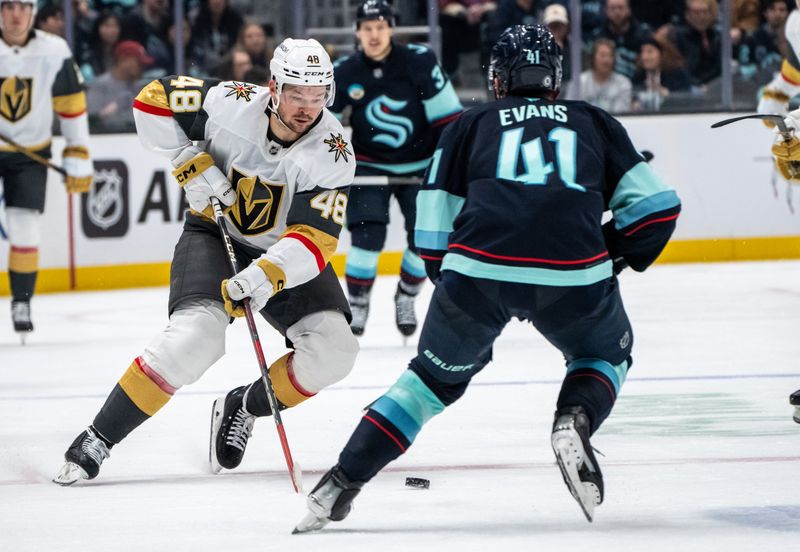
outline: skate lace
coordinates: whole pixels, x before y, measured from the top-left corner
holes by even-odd
[[[17,322],[30,322],[30,304],[26,302],[12,302],[12,319]]]
[[[81,449],[82,453],[89,457],[93,462],[99,466],[106,458],[110,457],[109,449],[103,441],[90,433],[87,433],[87,437],[81,444]]]
[[[238,449],[243,452],[244,451],[248,440],[252,434],[255,417],[247,413],[240,407],[235,414],[228,433],[226,437],[226,444]]]
[[[414,309],[414,296],[403,293],[398,293],[395,298],[396,313],[397,323],[403,323],[416,324],[416,319]]]

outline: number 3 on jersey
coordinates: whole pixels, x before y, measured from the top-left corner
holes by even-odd
[[[554,171],[553,162],[545,160],[541,137],[522,144],[523,128],[516,128],[504,132],[501,139],[497,168],[497,178],[517,181],[532,185],[545,185],[548,175]],[[557,127],[548,134],[548,141],[555,143],[556,162],[558,166],[559,177],[567,188],[585,192],[585,188],[575,182],[576,174],[576,161],[577,135],[575,131],[562,127]],[[525,172],[518,173],[517,168],[520,152],[522,155]]]
[[[347,195],[336,190],[327,190],[311,198],[310,207],[321,212],[320,216],[326,220],[330,218],[339,225],[343,225],[347,204]]]

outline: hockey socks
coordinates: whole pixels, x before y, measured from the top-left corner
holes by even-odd
[[[374,283],[377,272],[378,260],[381,251],[372,251],[353,246],[347,256],[345,271],[345,276],[350,297],[368,297]]]
[[[596,431],[611,412],[619,392],[625,380],[630,364],[630,359],[622,362],[618,365],[613,365],[605,361],[598,359],[585,358],[572,360],[567,366],[567,375],[564,380],[557,402],[558,410],[570,406],[582,406],[591,422],[590,435]]]
[[[12,297],[14,301],[29,301],[33,294],[38,272],[39,256],[37,247],[21,247],[11,245],[9,253],[9,278]]]
[[[118,443],[132,431],[152,416],[168,402],[176,390],[153,371],[141,357],[137,357],[131,364],[110,394],[95,418],[92,425],[103,438],[112,444]]]
[[[405,293],[412,296],[416,296],[421,289],[423,284],[427,277],[424,262],[419,256],[407,248],[403,254],[401,262],[400,279],[399,288]]]
[[[290,352],[274,362],[269,369],[270,379],[280,410],[293,407],[316,394],[306,390],[296,381],[292,367],[293,352]],[[244,397],[245,407],[248,412],[256,416],[270,416],[272,412],[266,394],[264,380],[260,378],[248,387]]]
[[[406,370],[392,387],[369,407],[350,439],[339,456],[339,463],[343,472],[352,480],[366,482],[376,475],[382,468],[405,452],[412,443],[424,424],[434,416],[444,410],[445,406],[414,372]]]

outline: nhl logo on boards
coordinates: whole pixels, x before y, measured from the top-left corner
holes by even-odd
[[[88,193],[81,196],[81,220],[83,232],[88,238],[122,237],[127,234],[129,227],[128,205],[129,201],[128,180],[128,168],[122,161],[94,161],[95,172],[93,184]]]

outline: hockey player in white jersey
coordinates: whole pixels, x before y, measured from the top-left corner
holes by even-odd
[[[781,72],[763,89],[757,111],[761,114],[770,114],[787,115],[785,121],[788,127],[796,132],[800,127],[800,109],[787,113],[790,99],[800,93],[800,0],[796,0],[798,8],[790,13],[785,26],[785,35],[789,46],[788,55],[782,62]],[[777,136],[772,151],[776,166],[783,178],[793,184],[800,184],[800,140],[795,136],[790,140]],[[790,403],[794,408],[793,419],[800,424],[800,389],[790,396]],[[767,126],[773,127],[775,123],[764,121]]]
[[[58,116],[66,144],[63,154],[63,166],[67,173],[65,184],[69,192],[86,192],[91,184],[93,168],[88,148],[89,137],[83,81],[66,42],[60,37],[32,28],[36,10],[36,0],[1,0],[0,5],[0,134],[44,158],[50,158],[53,118],[54,111]],[[41,233],[40,216],[45,207],[46,167],[18,152],[11,145],[0,140],[0,178],[3,184],[10,249],[8,269],[12,299],[11,307],[14,330],[24,335],[33,330],[30,307],[38,271],[38,251]]]
[[[329,261],[337,246],[355,166],[350,145],[344,140],[342,125],[325,109],[334,95],[333,69],[329,57],[317,41],[286,39],[276,50],[270,65],[272,77],[268,88],[240,82],[222,82],[174,76],[153,81],[135,98],[134,109],[138,133],[145,147],[170,159],[191,207],[175,250],[170,278],[169,323],[128,367],[89,427],[78,435],[65,454],[66,463],[53,481],[65,485],[96,476],[110,449],[167,403],[176,390],[196,380],[225,353],[225,332],[231,317],[244,315],[237,302],[249,297],[251,307],[284,335],[292,350],[269,366],[272,384],[281,408],[293,407],[349,374],[359,347],[349,328],[350,308]],[[256,383],[233,390],[215,403],[215,435],[242,454],[255,417],[272,414],[260,378]],[[240,263],[250,266],[230,277],[226,250],[209,212],[211,196],[226,205],[226,218]],[[212,456],[213,468],[235,467],[236,459]]]

